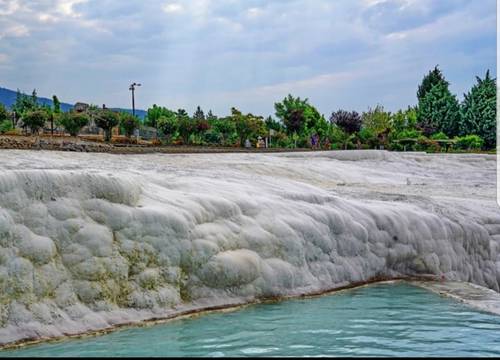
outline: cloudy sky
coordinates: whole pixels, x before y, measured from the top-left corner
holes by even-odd
[[[381,102],[389,111],[415,104],[417,84],[429,69],[438,63],[459,97],[473,84],[476,75],[483,75],[488,68],[496,74],[496,0],[126,0],[0,0],[0,86],[30,92],[35,87],[42,96],[58,95],[61,100],[72,103],[80,101],[111,106],[130,107],[129,84],[134,81],[144,84],[137,92],[137,108],[146,108],[155,103],[174,109],[185,108],[191,113],[198,104],[221,115],[227,114],[232,105],[244,111],[267,115],[273,113],[273,103],[290,93],[307,98],[325,115],[338,108],[364,110]]]

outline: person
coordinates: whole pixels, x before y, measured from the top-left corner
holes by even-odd
[[[251,146],[251,144],[248,138],[246,139],[244,144],[245,148],[250,148]]]
[[[316,145],[315,141],[316,141],[315,135],[311,135],[311,149],[313,149],[314,150]]]
[[[317,133],[314,135],[315,141],[315,149],[320,149],[320,139],[318,134]]]
[[[324,149],[329,150],[330,150],[331,146],[329,138],[327,137],[324,142],[323,147]]]

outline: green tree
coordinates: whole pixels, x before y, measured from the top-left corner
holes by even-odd
[[[361,143],[366,145],[370,148],[374,148],[379,145],[380,141],[377,135],[373,130],[369,128],[363,127],[358,133],[356,137]]]
[[[265,124],[268,130],[274,130],[278,132],[284,130],[284,127],[282,123],[281,122],[274,119],[270,116],[268,116],[265,120]]]
[[[168,108],[157,106],[155,103],[152,108],[147,109],[147,114],[145,120],[145,125],[153,127],[158,128],[158,119],[163,116],[169,116],[169,112],[171,112],[171,110],[167,109]]]
[[[54,94],[52,98],[53,100],[53,112],[57,114],[60,113],[61,113],[61,109],[60,102],[57,96],[55,95]]]
[[[377,136],[381,134],[390,132],[392,129],[391,117],[391,113],[385,111],[383,105],[377,105],[374,109],[372,108],[362,114],[362,121],[363,127],[369,129]]]
[[[217,116],[213,114],[212,110],[208,110],[210,111],[208,112],[206,118],[208,122],[209,120],[209,123],[218,119],[218,117]]]
[[[66,131],[72,136],[77,136],[81,129],[89,123],[89,117],[85,113],[70,112],[66,113],[62,113],[59,118],[59,124],[63,126]]]
[[[245,115],[241,113],[238,109],[232,107],[231,112],[231,117],[234,122],[236,131],[238,135],[240,146],[244,146],[245,139],[251,139],[255,140],[256,136],[265,136],[266,134],[265,124],[262,116],[256,116],[250,113]]]
[[[170,143],[172,139],[175,135],[179,128],[179,125],[176,113],[170,110],[167,112],[158,119],[158,127],[160,131],[164,134],[168,142]]]
[[[96,115],[94,119],[96,125],[104,130],[104,138],[107,143],[111,140],[111,132],[113,128],[119,124],[119,115],[116,113],[108,109],[101,109]]]
[[[122,112],[121,114],[120,112],[119,118],[120,124],[123,129],[125,133],[126,137],[130,138],[133,135],[134,131],[140,127],[140,122],[138,118],[132,114],[126,112]]]
[[[434,69],[429,71],[429,72],[423,79],[417,90],[417,97],[419,102],[423,100],[427,93],[431,90],[433,86],[442,83],[449,87],[449,83],[445,80],[444,76],[438,66],[437,64]]]
[[[200,107],[201,106],[197,106],[197,108],[193,115],[193,120],[196,122],[204,120],[206,120],[205,115],[203,111]]]
[[[313,134],[315,133],[319,135],[320,139],[320,140],[326,138],[328,135],[330,128],[330,124],[325,118],[322,114],[319,119],[311,130],[309,135]]]
[[[308,99],[300,99],[300,97],[295,98],[290,94],[281,102],[274,104],[276,115],[283,123],[288,134],[296,133],[300,135],[304,133],[308,133],[308,130],[315,128],[318,123],[321,119],[321,116],[315,107],[309,104]]]
[[[345,131],[337,125],[333,125],[331,128],[329,135],[329,138],[334,148],[341,148],[345,150],[347,150],[348,147],[353,145],[353,141],[354,141],[356,137],[355,133],[351,134]],[[338,146],[340,143],[340,147]]]
[[[0,122],[0,134],[3,134],[13,129],[13,126],[11,122],[9,121],[2,121],[4,122]]]
[[[4,122],[9,120],[9,114],[6,108],[3,104],[0,104],[0,123]]]
[[[220,134],[220,138],[223,145],[228,145],[229,140],[236,132],[235,122],[233,121],[232,117],[227,117],[225,118],[220,118],[215,120],[211,122],[211,127],[216,133]]]
[[[0,104],[0,133],[4,133],[11,130],[13,127],[11,122],[9,113],[6,108],[3,104]]]
[[[464,100],[461,107],[461,111],[459,133],[462,136],[472,134],[480,136],[484,141],[485,147],[493,149],[496,145],[496,79],[491,78],[488,70],[484,79],[476,76],[477,82],[468,93],[464,95]]]
[[[406,111],[399,110],[391,116],[391,126],[396,134],[409,130],[414,130],[416,126],[417,120],[417,107],[408,107]]]
[[[38,103],[38,99],[36,89],[33,89],[31,97],[31,104],[34,106],[32,107],[37,107]]]
[[[36,90],[33,90],[32,96],[29,96],[21,92],[18,88],[16,95],[16,100],[11,109],[15,112],[17,118],[22,118],[25,113],[36,110],[39,108],[36,95]]]
[[[22,120],[25,126],[30,128],[32,134],[37,134],[40,128],[43,128],[45,124],[49,119],[49,117],[46,111],[40,109],[38,110],[28,111],[23,114]]]
[[[209,122],[206,118],[204,113],[200,106],[197,106],[197,108],[193,115],[192,119],[194,123],[194,133],[198,136],[203,136],[205,132],[209,130],[210,126]]]
[[[417,115],[418,122],[417,126],[423,131],[424,135],[428,136],[435,132],[441,131],[451,138],[458,134],[460,115],[459,108],[459,104],[456,96],[451,94],[446,83],[442,82],[434,86],[431,89],[420,102]]]
[[[52,108],[50,112],[51,134],[53,135],[54,129],[54,122],[58,123],[58,118],[60,117],[61,111],[60,102],[56,95],[53,95],[52,100],[52,104],[53,104]]]
[[[179,132],[184,144],[186,145],[189,144],[189,140],[190,136],[194,133],[195,129],[195,124],[184,109],[179,109],[177,112],[177,119],[179,128]]]

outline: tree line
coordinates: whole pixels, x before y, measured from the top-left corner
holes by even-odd
[[[275,114],[266,118],[232,108],[229,116],[219,117],[210,110],[206,114],[199,106],[191,116],[184,109],[172,110],[162,106],[154,105],[147,110],[147,115],[143,123],[129,113],[118,113],[93,107],[84,113],[71,112],[62,113],[54,95],[52,107],[38,105],[35,92],[30,96],[18,93],[18,98],[12,110],[33,133],[49,121],[54,121],[72,135],[76,135],[91,120],[104,131],[105,139],[109,141],[112,127],[120,126],[121,132],[130,137],[135,130],[141,126],[155,127],[164,144],[243,146],[247,140],[256,145],[260,138],[269,137],[271,147],[302,148],[314,146],[325,149],[363,149],[382,148],[396,150],[441,151],[451,145],[462,150],[483,149],[488,150],[496,147],[496,81],[487,70],[484,78],[476,77],[476,82],[460,102],[450,90],[448,82],[437,65],[425,75],[417,89],[417,105],[393,112],[386,111],[382,105],[377,105],[361,113],[340,109],[332,112],[327,120],[307,98],[294,97],[290,94],[281,101],[274,104]],[[5,121],[8,115],[5,108],[0,108],[0,133],[10,126]]]
[[[67,112],[61,111],[60,101],[55,94],[52,99],[52,106],[38,103],[36,89],[29,95],[22,93],[18,90],[15,103],[12,107],[10,112],[0,103],[0,133],[5,133],[10,131],[20,124],[25,131],[30,130],[30,134],[38,134],[49,122],[52,134],[55,128],[62,128],[72,136],[77,136],[83,128],[93,122],[95,125],[103,130],[105,141],[110,141],[111,137],[111,132],[114,127],[119,126],[121,130],[127,137],[131,137],[135,129],[139,128],[142,125],[138,118],[126,112],[117,112],[110,109],[101,109],[94,105],[90,105],[86,110],[81,112],[73,109]]]

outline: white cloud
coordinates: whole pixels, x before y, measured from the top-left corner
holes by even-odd
[[[2,2],[0,2],[0,15],[2,16],[6,16],[10,15],[14,13],[20,9],[20,5],[19,0],[2,0]]]
[[[73,9],[75,5],[87,2],[87,0],[59,0],[57,5],[56,7],[58,12],[65,16],[72,17],[79,17],[82,15]]]
[[[170,14],[180,13],[184,11],[184,6],[183,8],[182,4],[176,3],[165,3],[162,8],[165,13]]]
[[[264,13],[263,9],[256,7],[252,7],[247,10],[247,17],[251,19],[257,18],[262,16]]]
[[[3,28],[5,29],[0,29],[0,38],[13,37],[21,37],[28,36],[29,34],[29,30],[25,25],[21,24],[15,24],[10,26]]]

